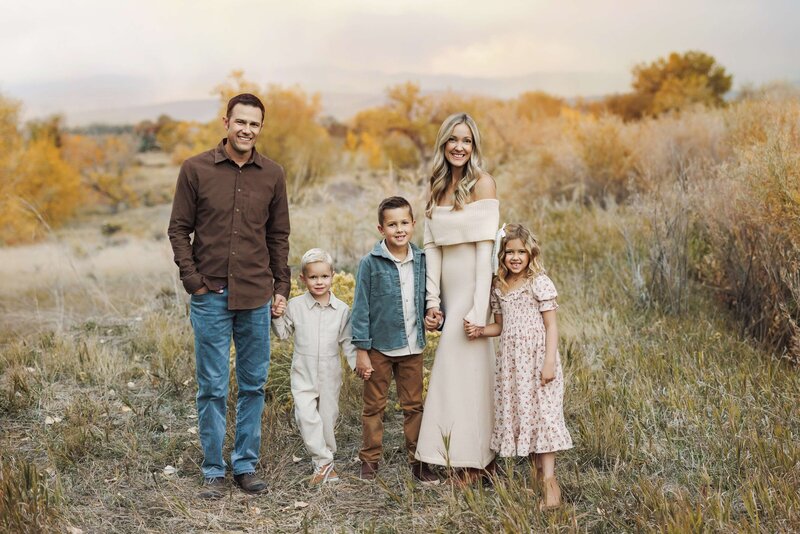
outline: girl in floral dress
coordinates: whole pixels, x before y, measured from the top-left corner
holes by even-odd
[[[555,508],[561,504],[561,492],[555,477],[555,452],[572,448],[572,440],[564,422],[563,409],[564,378],[557,349],[558,337],[556,321],[557,293],[554,285],[538,261],[540,249],[536,238],[523,225],[511,224],[502,229],[498,257],[498,273],[492,288],[490,301],[495,323],[480,327],[465,321],[465,330],[469,338],[500,336],[500,352],[496,361],[495,404],[495,418],[491,446],[501,457],[529,456],[536,469],[536,475],[545,490],[541,509]]]

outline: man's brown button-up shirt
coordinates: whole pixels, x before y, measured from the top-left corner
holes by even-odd
[[[228,139],[224,139],[217,147],[186,160],[180,170],[174,198],[168,233],[183,284],[188,293],[193,293],[205,285],[212,291],[228,286],[228,308],[232,310],[254,309],[267,303],[275,293],[289,297],[291,275],[288,262],[290,224],[284,171],[278,164],[253,150],[251,157],[241,168],[229,158],[224,146]]]

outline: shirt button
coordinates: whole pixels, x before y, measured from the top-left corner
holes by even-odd
[[[237,192],[241,192],[241,189],[239,188],[237,188]]]
[[[234,210],[238,213],[240,210],[241,209],[237,208]]]
[[[234,251],[230,254],[234,255],[237,253]]]
[[[228,275],[232,278],[234,277],[234,274],[232,273]]]
[[[234,234],[238,234],[238,230],[234,230],[233,234],[234,232]]]

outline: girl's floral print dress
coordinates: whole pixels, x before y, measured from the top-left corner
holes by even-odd
[[[555,380],[542,387],[540,378],[545,358],[545,329],[541,312],[558,309],[557,293],[553,282],[544,274],[540,274],[504,295],[498,287],[492,288],[491,301],[492,313],[503,314],[502,333],[500,337],[500,352],[496,361],[495,400],[495,424],[490,447],[502,456],[526,456],[532,453],[546,453],[572,448],[572,440],[564,422],[563,409],[564,380],[560,357],[557,352]]]

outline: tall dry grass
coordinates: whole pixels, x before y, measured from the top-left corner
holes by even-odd
[[[267,495],[251,497],[232,489],[220,503],[196,499],[202,455],[197,438],[193,352],[186,297],[172,276],[161,277],[170,258],[129,263],[142,273],[123,272],[117,261],[91,262],[97,253],[115,259],[114,248],[156,232],[162,207],[140,208],[112,219],[123,227],[113,239],[103,237],[96,217],[72,229],[84,244],[67,259],[91,271],[94,278],[68,278],[55,293],[30,274],[15,297],[13,284],[0,300],[5,319],[27,313],[34,296],[39,305],[36,328],[5,328],[0,355],[0,506],[2,531],[48,530],[190,532],[250,531],[485,532],[794,531],[800,523],[800,445],[800,380],[795,366],[779,356],[790,352],[792,343],[768,336],[762,338],[787,351],[752,343],[759,330],[742,326],[761,313],[779,327],[797,322],[796,263],[797,97],[784,95],[781,101],[767,95],[717,111],[698,111],[634,124],[564,115],[544,121],[538,133],[547,132],[526,157],[495,168],[504,220],[528,223],[541,238],[544,263],[560,292],[560,346],[566,378],[565,414],[576,448],[559,455],[557,471],[567,505],[552,514],[538,511],[539,490],[525,461],[506,460],[492,488],[416,487],[405,464],[401,413],[393,401],[387,408],[384,458],[379,482],[369,485],[357,480],[361,382],[345,372],[337,437],[340,484],[309,489],[310,462],[293,421],[289,381],[292,345],[274,341],[259,469],[271,482]],[[338,271],[335,292],[346,300],[352,288],[351,268],[377,239],[375,207],[382,197],[401,192],[420,208],[423,194],[413,182],[389,173],[363,173],[356,178],[338,177],[293,209],[292,264],[308,247],[321,246],[335,254]],[[729,295],[746,295],[749,308],[738,311]],[[228,405],[229,443],[233,441],[234,396]],[[431,366],[436,338],[426,348],[425,365]]]

